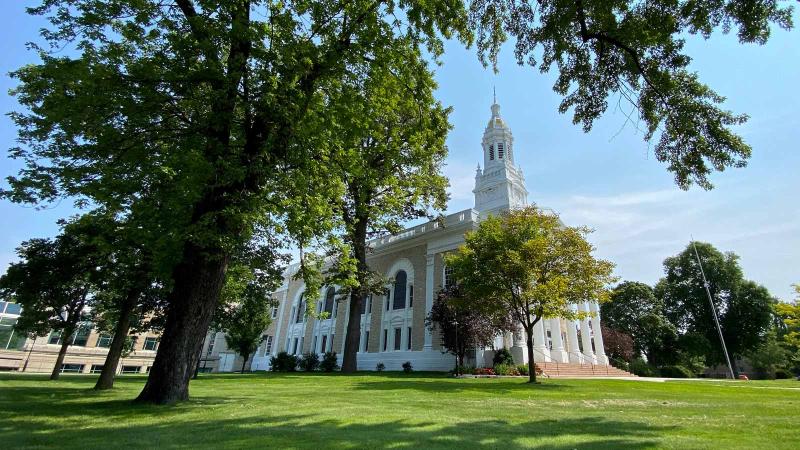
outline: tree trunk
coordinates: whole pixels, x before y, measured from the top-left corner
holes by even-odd
[[[230,255],[218,248],[202,248],[191,242],[186,244],[182,260],[173,272],[174,287],[168,298],[169,302],[167,317],[159,348],[145,386],[136,401],[160,404],[168,404],[188,399],[188,387],[204,338],[206,334],[225,279],[225,275]]]
[[[192,379],[196,379],[198,378],[202,357],[203,344],[204,344],[206,337],[205,335],[201,344],[200,348],[197,353],[197,359],[194,367],[194,371]]]
[[[353,373],[357,371],[357,352],[359,351],[361,330],[361,315],[360,311],[362,303],[365,301],[365,295],[364,286],[368,284],[369,269],[366,260],[366,241],[367,219],[362,217],[358,219],[353,229],[353,234],[352,239],[354,255],[357,261],[357,276],[360,286],[358,289],[352,291],[350,295],[350,304],[341,372],[346,373]]]
[[[529,383],[536,383],[536,367],[534,359],[532,332],[533,327],[530,327],[530,329],[526,329],[526,343],[528,358],[529,379]]]
[[[50,377],[50,380],[58,380],[60,376],[61,370],[69,344],[73,334],[76,330],[76,326],[70,326],[64,329],[63,328],[61,333],[62,339],[62,343],[56,360],[55,365]]]
[[[247,361],[249,360],[250,354],[248,353],[244,355],[243,356],[243,361],[241,370],[241,374],[244,374]]]
[[[99,378],[94,388],[96,390],[104,390],[113,388],[116,371],[127,339],[130,328],[131,316],[137,299],[139,295],[138,291],[130,291],[121,307],[113,338]]]

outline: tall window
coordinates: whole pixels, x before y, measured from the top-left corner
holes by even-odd
[[[278,306],[276,305],[277,306],[273,306],[271,312],[271,317],[272,319],[276,319],[278,314]]]
[[[454,281],[453,270],[450,266],[445,266],[444,268],[443,285],[445,289],[449,289],[451,287],[455,285]]]
[[[364,350],[362,351],[367,352],[369,351],[369,336],[370,334],[368,329],[366,332],[365,330],[364,340],[364,344],[363,346]]]
[[[369,294],[365,296],[362,299],[360,306],[360,314],[362,315],[367,314],[371,312],[371,306],[372,296],[373,295]]]
[[[494,160],[494,146],[492,145],[490,145],[489,150],[489,160]]]
[[[273,336],[269,335],[268,335],[263,336],[263,337],[265,344],[264,356],[271,354],[272,350],[273,342]]]
[[[401,342],[402,329],[398,327],[394,329],[394,341],[393,346],[394,350],[398,351],[401,349],[401,345],[402,341]]]
[[[323,335],[322,337],[320,351],[324,353],[326,351],[327,343],[327,335]]]
[[[504,144],[502,143],[498,143],[497,145],[498,155],[498,159],[503,159],[504,155]]]
[[[382,349],[384,352],[387,351],[388,343],[388,329],[384,329],[383,332],[383,344]]]
[[[396,273],[394,287],[393,309],[397,310],[405,308],[406,301],[406,297],[407,275],[405,271],[401,270]]]
[[[301,323],[305,321],[305,313],[306,305],[305,301],[303,297],[301,297],[301,299],[299,303],[297,308],[296,313],[295,323]]]
[[[409,291],[409,308],[413,308],[414,292],[413,285],[409,285],[408,287]]]
[[[334,310],[335,294],[335,290],[333,287],[329,287],[326,292],[324,303],[324,309],[323,311],[329,314],[328,318],[333,317]]]
[[[411,350],[412,346],[412,327],[408,327],[407,332],[408,333],[407,340],[407,350]]]

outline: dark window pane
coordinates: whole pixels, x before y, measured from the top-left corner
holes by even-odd
[[[327,290],[325,300],[324,307],[324,311],[331,315],[333,314],[334,303],[335,299],[335,289],[331,287]]]
[[[393,309],[401,309],[405,308],[406,300],[406,293],[407,275],[405,271],[401,270],[396,274],[395,279],[394,290]]]
[[[401,328],[395,328],[394,339],[394,350],[400,350],[401,348],[401,332],[402,332]]]

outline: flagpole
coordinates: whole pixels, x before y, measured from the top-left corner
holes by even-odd
[[[701,273],[703,279],[703,283],[711,308],[714,320],[725,357],[731,379],[735,379],[734,373],[728,352],[726,346],[717,313],[717,310],[710,292],[708,284],[695,242],[692,237],[692,245]]]

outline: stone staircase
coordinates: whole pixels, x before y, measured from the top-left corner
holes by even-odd
[[[541,362],[536,364],[542,371],[545,376],[550,378],[565,377],[563,378],[616,377],[636,377],[635,375],[610,365],[597,365],[569,363]]]

